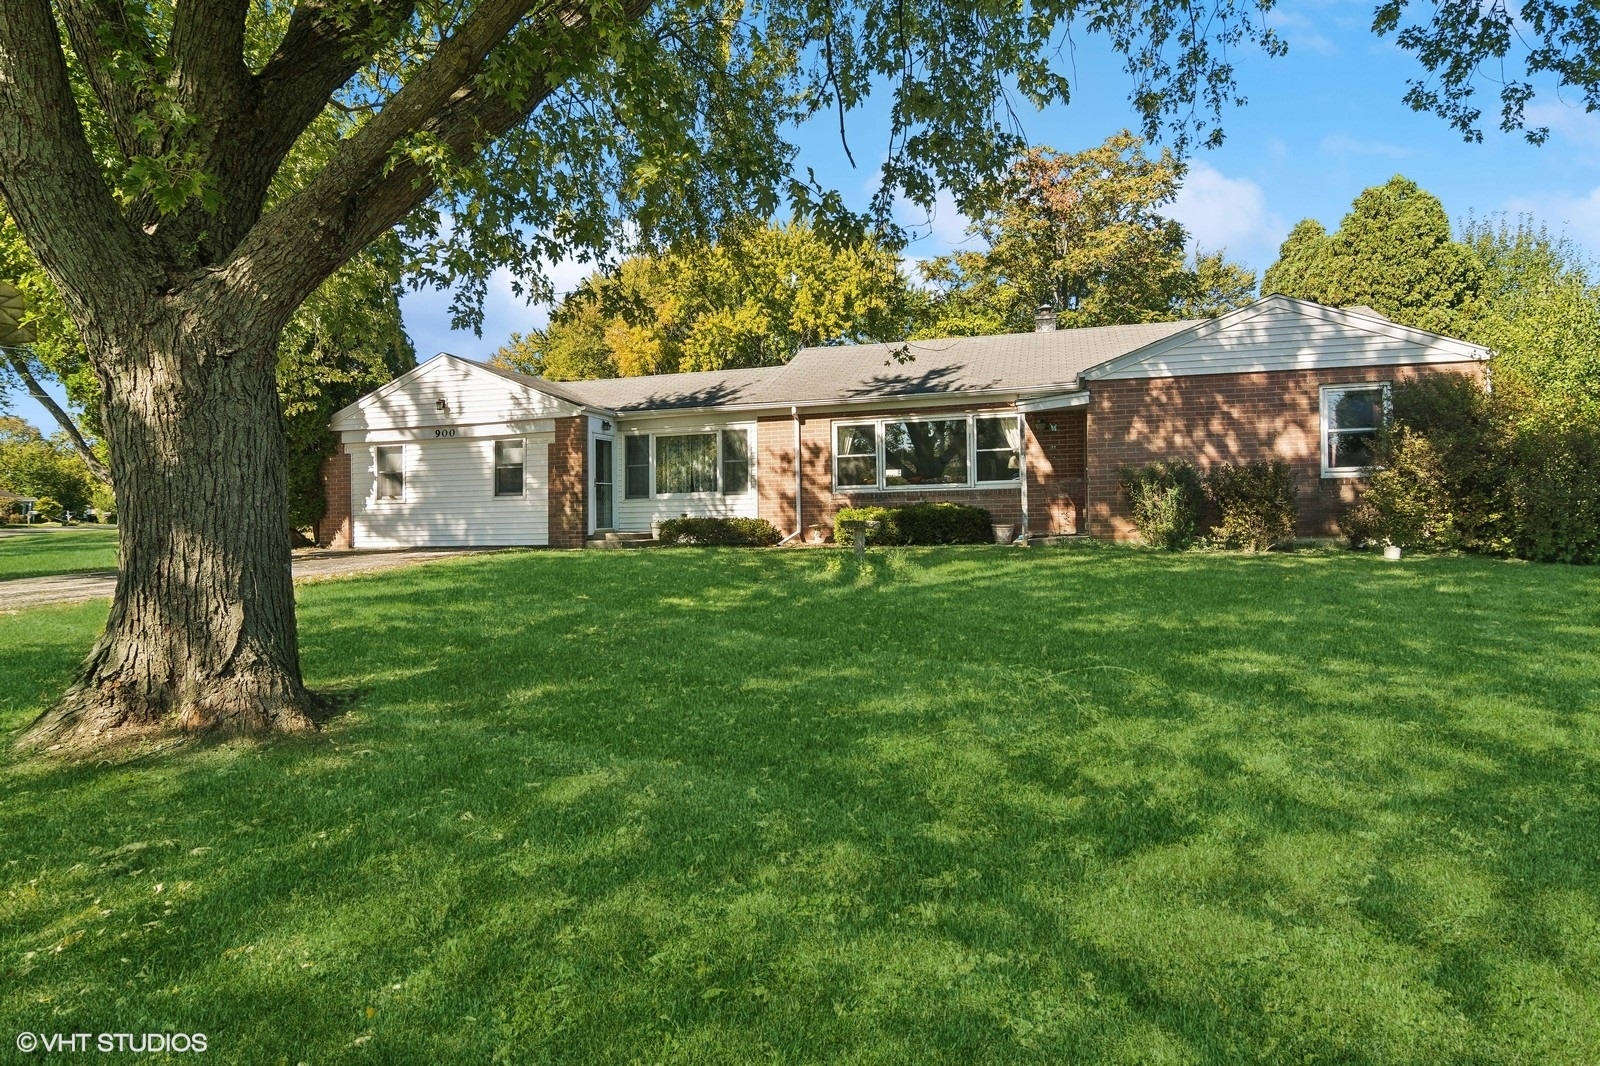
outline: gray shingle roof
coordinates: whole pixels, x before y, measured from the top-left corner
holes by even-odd
[[[1072,388],[1083,371],[1194,326],[1195,320],[963,338],[806,348],[785,366],[555,383],[492,367],[487,369],[568,401],[618,412],[687,410],[707,407],[808,405],[927,395],[1013,393]]]

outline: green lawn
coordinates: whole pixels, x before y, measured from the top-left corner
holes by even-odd
[[[204,1032],[219,1062],[1100,1063],[1104,1062],[1595,1063],[1600,1047],[1600,571],[1442,557],[1387,564],[1371,555],[1160,555],[1120,549],[986,549],[872,552],[699,551],[502,554],[301,587],[301,642],[311,683],[360,697],[319,739],[213,746],[117,766],[0,761],[0,1032]],[[0,729],[18,728],[68,677],[106,611],[103,603],[0,616]]]
[[[37,532],[0,536],[0,580],[90,571],[115,570],[117,566],[117,532],[115,528],[76,529],[60,532]]]

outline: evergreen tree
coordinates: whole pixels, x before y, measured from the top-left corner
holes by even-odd
[[[1441,201],[1398,174],[1386,183],[1363,190],[1335,233],[1323,237],[1315,221],[1302,220],[1282,246],[1279,259],[1266,273],[1263,289],[1336,307],[1366,305],[1398,323],[1458,337],[1477,313],[1475,302],[1483,282],[1481,267],[1472,251],[1454,239]]]

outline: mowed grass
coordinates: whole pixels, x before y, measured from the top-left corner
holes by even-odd
[[[848,1063],[1101,1062],[1592,1063],[1600,1058],[1600,581],[1594,570],[1435,557],[1392,564],[1361,554],[1171,556],[1115,549],[872,551],[691,551],[497,554],[300,588],[302,650],[311,683],[360,696],[318,739],[203,747],[112,766],[0,761],[0,1032],[203,1032],[220,1062]],[[0,728],[18,728],[65,683],[104,615],[104,603],[0,616]]]
[[[113,528],[84,530],[75,529],[62,532],[35,532],[0,536],[0,580],[90,571],[116,570],[117,566],[117,530]]]

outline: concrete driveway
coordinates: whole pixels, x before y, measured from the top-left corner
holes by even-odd
[[[308,551],[295,553],[292,564],[295,580],[318,579],[406,566],[447,558],[484,553],[475,549],[421,549],[390,551]],[[74,602],[110,596],[114,593],[116,575],[113,570],[0,581],[0,612],[13,612],[24,608],[49,604]]]

